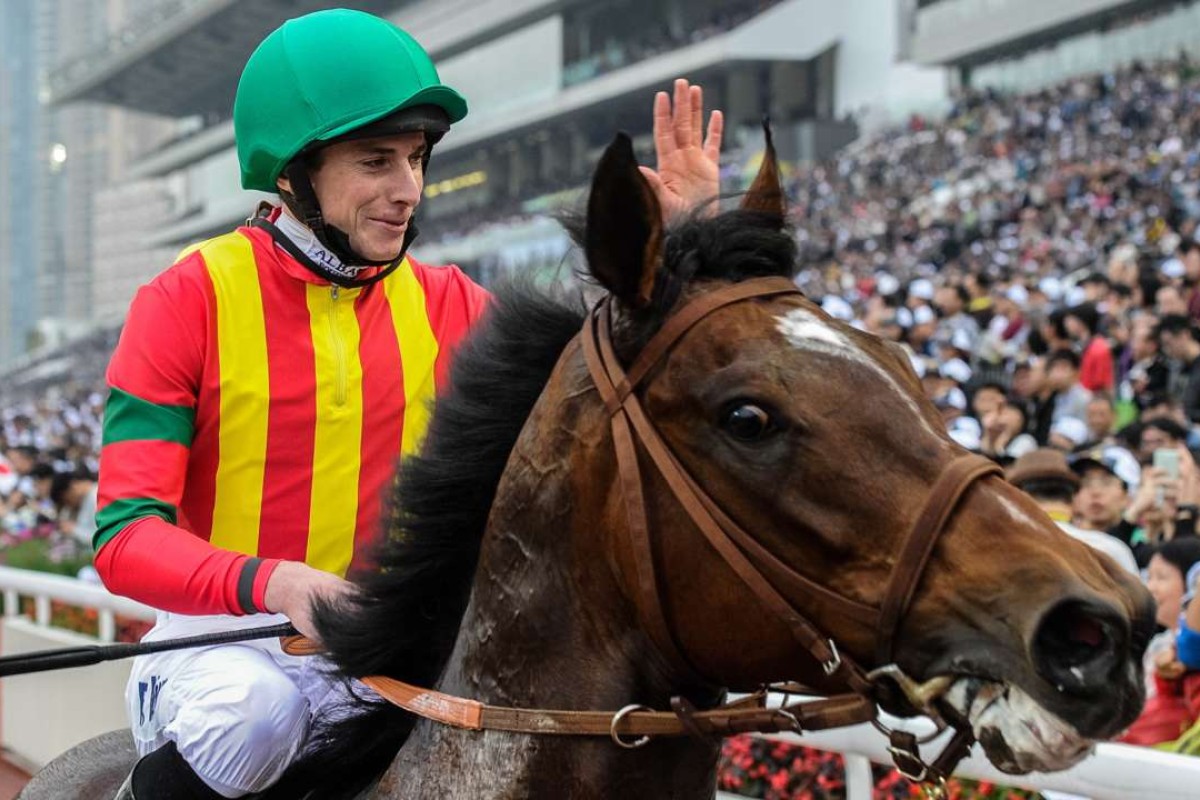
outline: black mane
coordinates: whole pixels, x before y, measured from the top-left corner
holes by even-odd
[[[486,525],[498,483],[515,442],[565,346],[581,327],[585,312],[582,303],[551,298],[522,281],[499,289],[487,319],[456,354],[449,392],[438,400],[421,455],[405,459],[397,481],[387,531],[375,556],[381,569],[358,582],[363,594],[348,606],[317,608],[317,624],[332,659],[347,676],[387,675],[420,686],[434,686],[447,663],[468,601]],[[679,290],[694,280],[739,281],[751,277],[793,274],[796,246],[777,215],[739,210],[708,218],[692,217],[668,233],[658,281]],[[416,718],[394,706],[363,701],[366,713],[315,731],[311,755],[293,767],[267,797],[354,797],[373,777],[384,771],[412,728]],[[644,333],[658,326],[671,309],[670,291],[656,293],[663,301],[636,315],[635,327]]]
[[[767,212],[736,209],[706,219],[703,208],[665,236],[663,265],[659,274],[670,274],[681,280],[721,280],[735,283],[749,278],[775,276],[794,277],[797,266],[797,249],[794,237],[779,215]]]

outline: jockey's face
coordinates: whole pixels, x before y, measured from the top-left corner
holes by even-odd
[[[424,181],[422,162],[426,148],[426,137],[421,131],[381,137],[335,143],[323,149],[311,178],[325,221],[347,233],[354,251],[371,260],[390,260],[399,253],[411,217],[420,200]]]

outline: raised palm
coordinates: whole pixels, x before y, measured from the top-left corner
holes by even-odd
[[[686,79],[676,79],[673,104],[666,92],[658,92],[655,98],[653,128],[658,170],[641,166],[641,171],[651,185],[663,210],[664,218],[668,222],[717,197],[719,190],[719,157],[723,128],[723,114],[719,111],[713,111],[709,120],[707,134],[703,134],[703,94],[700,86],[690,86]]]

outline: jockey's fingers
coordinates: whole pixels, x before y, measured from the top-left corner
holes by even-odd
[[[675,143],[679,149],[683,149],[692,146],[691,95],[687,79],[676,79],[674,87],[673,131]]]
[[[721,110],[714,110],[710,117],[704,145],[705,156],[715,163],[719,158],[723,135],[724,119]]]
[[[658,165],[660,168],[665,159],[676,150],[676,144],[672,121],[671,104],[668,94],[664,92],[658,92],[655,97],[653,119],[653,134]]]

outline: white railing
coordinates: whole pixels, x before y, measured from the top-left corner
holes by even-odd
[[[955,771],[957,776],[1039,791],[1055,791],[1100,800],[1186,800],[1200,796],[1200,758],[1169,754],[1146,748],[1106,743],[1097,746],[1096,753],[1071,769],[1060,773],[1011,776],[998,772],[980,753],[977,746]],[[154,609],[110,593],[102,587],[67,577],[0,566],[0,591],[4,593],[6,618],[19,617],[18,600],[21,595],[34,597],[34,627],[50,628],[52,600],[99,611],[99,640],[111,643],[115,635],[115,615],[153,621]],[[845,759],[847,800],[870,800],[872,792],[871,763],[891,764],[887,738],[867,724],[802,735],[782,734],[765,737],[843,754]],[[924,733],[931,730],[928,720],[901,720],[885,715],[884,722],[889,726]],[[946,733],[921,748],[930,759],[942,750],[950,734]],[[724,800],[733,800],[737,795],[717,793]],[[47,749],[51,755],[62,750]],[[34,763],[49,760],[33,758]]]
[[[1071,769],[1056,773],[1037,773],[1021,776],[1006,775],[993,767],[976,746],[955,771],[955,776],[1037,791],[1053,791],[1098,800],[1193,800],[1200,796],[1200,758],[1166,753],[1148,748],[1108,743],[1097,745],[1095,753]],[[846,800],[871,800],[873,784],[870,763],[891,764],[887,738],[868,723],[855,726],[814,733],[769,735],[765,738],[841,753],[846,757]],[[885,725],[923,733],[932,732],[932,724],[927,720],[902,720],[885,715]],[[922,754],[932,760],[945,746],[950,736],[948,732],[921,748]],[[718,793],[719,800],[735,800],[739,795]]]
[[[113,595],[101,586],[77,579],[35,571],[0,566],[0,589],[4,597],[4,617],[13,618],[19,616],[19,596],[31,596],[34,600],[34,622],[40,627],[51,627],[51,602],[57,601],[98,611],[98,638],[103,643],[113,642],[116,634],[115,615],[153,622],[156,616],[153,608],[129,599]]]
[[[75,745],[101,733],[129,726],[124,699],[131,664],[130,660],[116,660],[76,669],[63,669],[6,677],[0,681],[0,743],[5,749],[7,759],[34,771]],[[5,615],[0,621],[0,656],[15,656],[67,647],[81,647],[114,640],[116,632],[115,616],[152,621],[156,613],[147,606],[113,595],[99,585],[66,577],[0,566],[0,587],[5,603]],[[98,638],[52,626],[52,602],[59,602],[98,611]],[[32,619],[20,613],[19,598],[32,597],[34,608]]]

